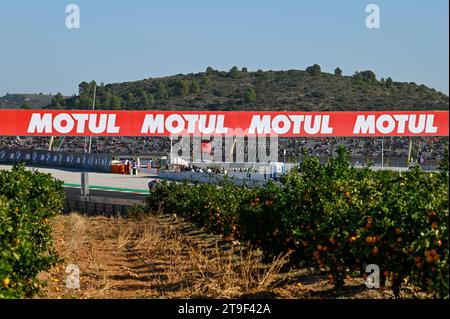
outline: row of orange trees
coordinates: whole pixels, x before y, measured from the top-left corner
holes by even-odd
[[[59,261],[52,245],[52,241],[50,219],[63,210],[64,194],[62,183],[54,179],[49,175],[27,170],[22,165],[14,167],[11,171],[0,171],[0,298],[17,298],[30,297],[38,292],[42,283],[36,278],[40,271],[48,270]]]
[[[328,273],[328,279],[338,288],[342,286],[346,276],[363,275],[367,264],[376,264],[380,268],[382,285],[388,282],[395,295],[399,296],[401,285],[407,282],[438,297],[448,297],[449,292],[448,243],[448,160],[441,163],[440,172],[432,173],[423,172],[417,167],[407,172],[375,171],[368,168],[360,169],[351,167],[347,152],[340,148],[338,157],[323,165],[315,157],[304,160],[299,170],[288,174],[281,184],[268,183],[264,188],[237,187],[228,182],[221,185],[162,183],[150,192],[147,205],[150,210],[177,214],[190,220],[206,230],[234,237],[262,250],[267,261],[281,253],[291,252],[292,265],[314,267]]]

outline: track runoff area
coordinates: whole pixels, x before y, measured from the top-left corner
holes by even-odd
[[[384,137],[397,136],[404,137],[427,136],[449,136],[449,111],[351,112],[204,112],[182,111],[95,111],[73,110],[0,110],[0,136],[108,136],[112,137],[127,136],[195,136],[204,139],[222,137],[226,138],[241,137],[302,137]],[[141,171],[139,176],[122,175],[103,173],[89,173],[90,191],[105,196],[109,195],[130,197],[141,198],[148,193],[148,182],[155,177]],[[38,168],[42,171],[46,172],[63,181],[68,189],[80,188],[80,171],[48,168]],[[4,166],[0,169],[7,169],[10,167]]]

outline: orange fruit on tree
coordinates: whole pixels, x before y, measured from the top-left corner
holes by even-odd
[[[434,258],[430,255],[426,257],[426,261],[429,263],[432,263],[434,260]]]
[[[434,211],[432,211],[428,213],[428,217],[430,217],[430,218],[436,215],[436,212]]]
[[[10,280],[10,279],[6,277],[7,278],[2,279],[2,285],[5,289],[6,288],[9,286]]]

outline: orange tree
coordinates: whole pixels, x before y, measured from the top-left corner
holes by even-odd
[[[176,214],[188,219],[198,226],[208,231],[221,234],[227,236],[231,235],[237,237],[238,230],[237,223],[239,206],[243,197],[249,190],[245,187],[236,187],[231,182],[226,181],[218,185],[204,183],[190,184],[186,182],[181,184],[174,182],[162,181],[151,193],[147,200],[147,208],[155,212],[162,210],[166,213]]]
[[[0,298],[11,298],[30,297],[39,291],[41,283],[36,277],[40,271],[47,270],[59,260],[52,246],[51,228],[50,223],[51,218],[62,211],[64,200],[64,194],[62,182],[54,180],[50,175],[27,170],[21,165],[17,165],[10,171],[0,171],[0,278],[1,282],[0,291]]]
[[[381,285],[388,280],[396,296],[399,296],[401,283],[409,282],[438,297],[448,297],[448,165],[444,162],[439,173],[426,173],[416,167],[407,172],[374,171],[368,168],[358,169],[351,166],[346,150],[340,147],[337,157],[322,165],[316,158],[307,158],[302,164],[299,172],[294,171],[287,175],[280,185],[270,182],[265,187],[259,188],[236,187],[229,184],[221,186],[205,184],[201,185],[164,183],[152,191],[147,203],[152,211],[156,208],[188,218],[205,229],[233,236],[263,250],[266,261],[274,256],[290,251],[292,265],[311,266],[326,272],[329,280],[338,288],[343,285],[345,277],[349,275],[364,274],[366,264],[377,264],[381,271]]]

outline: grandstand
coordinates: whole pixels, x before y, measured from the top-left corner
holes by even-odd
[[[344,145],[351,153],[351,157],[361,163],[381,158],[382,138],[334,138],[280,138],[278,142],[278,156],[280,161],[295,163],[299,161],[304,154],[318,157],[325,160],[330,157],[335,156],[339,145]],[[447,138],[439,137],[385,137],[383,143],[384,157],[397,165],[406,166],[410,154],[412,160],[424,165],[430,162],[437,162],[443,158],[445,146],[448,142]],[[170,137],[94,137],[92,141],[91,153],[98,154],[109,154],[113,156],[164,156],[170,154]],[[50,137],[0,137],[0,149],[21,150],[48,150],[50,145]],[[54,150],[78,153],[84,153],[87,145],[85,137],[65,137],[63,138],[55,138],[52,148]],[[412,149],[408,148],[412,140]],[[248,153],[248,144],[244,151]]]

